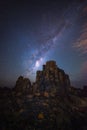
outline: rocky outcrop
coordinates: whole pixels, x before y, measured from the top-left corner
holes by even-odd
[[[30,89],[32,89],[31,87],[31,83],[29,79],[27,78],[22,77],[24,76],[19,76],[16,82],[16,84],[14,90],[17,92],[23,93],[27,92],[25,93],[29,92],[28,93],[33,90]]]
[[[55,61],[48,61],[47,63],[46,61],[46,65],[43,65],[43,70],[41,71],[37,71],[36,77],[36,81],[37,91],[44,92],[42,91],[46,91],[50,92],[55,93],[59,91],[61,91],[63,93],[68,90],[68,89],[70,85],[70,81],[69,77],[63,70],[58,67],[57,66]]]
[[[87,91],[87,86],[85,86],[82,91],[82,89],[77,89],[73,87],[70,87],[70,82],[69,77],[63,70],[58,67],[57,66],[55,61],[48,61],[45,66],[44,64],[43,66],[43,70],[41,71],[37,71],[36,77],[36,81],[31,85],[31,83],[29,79],[22,76],[21,76],[17,79],[15,87],[12,89],[4,88],[0,88],[0,130],[12,130],[16,129],[17,130],[21,129],[38,130],[44,130],[42,129],[49,130],[56,130],[54,129],[60,130],[58,129],[65,130],[76,130],[87,130],[87,98],[82,97],[79,95]],[[66,95],[69,94],[69,96]]]
[[[42,71],[38,70],[40,71],[37,71],[36,76],[36,80],[31,86],[31,83],[29,79],[27,78],[23,78],[25,77],[21,76],[17,79],[16,84],[14,90],[15,88],[16,93],[19,93],[20,96],[21,93],[25,93],[25,92],[29,94],[29,93],[35,95],[43,95],[41,94],[45,95],[45,93],[48,93],[48,97],[50,93],[51,96],[54,96],[56,94],[60,94],[64,96],[65,93],[65,96],[68,92],[70,85],[70,81],[69,76],[63,71],[65,70],[63,70],[58,67],[57,66],[55,61],[47,61],[45,65],[43,65],[43,67]]]

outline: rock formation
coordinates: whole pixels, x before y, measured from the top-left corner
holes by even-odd
[[[42,71],[37,71],[36,77],[36,81],[31,85],[31,83],[29,79],[22,76],[21,76],[17,79],[15,87],[12,89],[4,88],[0,88],[0,130],[17,130],[21,129],[26,130],[54,130],[82,130],[87,130],[87,99],[86,95],[84,98],[84,94],[87,94],[87,86],[84,87],[83,90],[74,88],[70,85],[70,81],[69,77],[63,70],[58,67],[57,66],[55,61],[48,61],[43,67]],[[70,94],[69,95],[69,96],[66,95]]]
[[[60,89],[62,93],[66,91],[68,90],[66,89],[68,89],[70,85],[70,81],[69,77],[63,70],[58,67],[57,66],[55,61],[49,61],[45,63],[47,64],[45,65],[43,65],[43,70],[41,71],[37,71],[36,78],[36,80],[37,90],[41,92],[41,91],[44,92],[42,91],[54,92],[54,93],[59,91]]]
[[[50,95],[55,95],[55,94],[59,95],[60,94],[64,96],[65,93],[65,96],[68,92],[70,85],[70,81],[69,76],[63,71],[65,70],[63,70],[58,67],[57,66],[55,61],[47,61],[45,65],[43,65],[43,67],[42,71],[38,70],[40,71],[37,71],[36,76],[36,80],[31,86],[31,83],[29,79],[27,78],[25,78],[22,76],[19,77],[16,82],[15,89],[16,93],[25,93],[25,92],[29,94],[29,93],[35,95],[41,95],[43,92],[43,94],[48,93],[48,97],[50,93]]]
[[[31,83],[29,79],[27,78],[22,77],[24,76],[19,76],[16,82],[15,88],[13,89],[17,92],[23,93],[27,92],[25,93],[29,92],[28,93],[30,92],[32,88],[31,87]]]

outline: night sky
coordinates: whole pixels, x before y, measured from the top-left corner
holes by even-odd
[[[87,84],[87,0],[53,0],[38,0],[20,1],[21,2],[14,0],[10,1],[6,0],[1,0],[0,3],[0,86],[14,86],[15,83],[18,77],[18,76],[22,75],[29,78],[33,81],[35,80],[35,76],[36,70],[41,69],[42,69],[42,65],[48,60],[56,60],[57,65],[61,68],[64,69],[65,72],[69,74],[71,81],[72,85],[77,86],[75,87],[80,87]]]

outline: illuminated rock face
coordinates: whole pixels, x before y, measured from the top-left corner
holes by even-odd
[[[49,61],[45,63],[47,64],[45,65],[43,65],[43,70],[41,71],[37,71],[36,78],[36,83],[38,87],[39,90],[42,91],[54,92],[54,93],[58,90],[60,90],[62,92],[68,90],[68,89],[70,85],[70,81],[69,77],[62,69],[58,68],[55,61]]]

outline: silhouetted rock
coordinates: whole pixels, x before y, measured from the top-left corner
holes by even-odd
[[[27,78],[23,78],[25,77],[22,76],[18,77],[18,78],[16,82],[16,84],[14,90],[18,93],[29,93],[31,90],[31,83],[29,79]]]
[[[70,81],[69,77],[63,70],[58,67],[57,66],[55,61],[50,61],[46,62],[46,65],[43,65],[43,70],[41,71],[37,71],[36,77],[36,81],[37,91],[38,91],[42,92],[47,91],[51,93],[58,93],[62,92],[60,93],[65,93],[65,90],[67,93],[69,86],[70,88]]]

